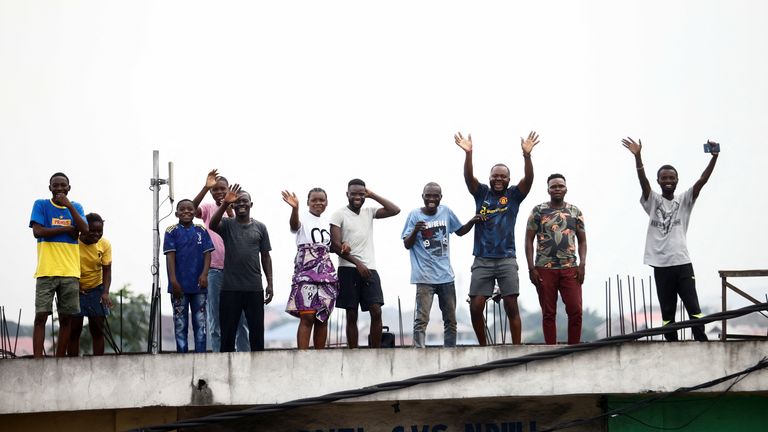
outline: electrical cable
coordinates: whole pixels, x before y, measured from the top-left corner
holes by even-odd
[[[159,219],[158,220],[158,232],[159,230],[159,223],[161,222],[172,214],[174,210],[172,204],[169,213],[167,214],[163,217]],[[165,199],[158,204],[158,209],[167,201],[169,201],[169,197],[166,197]],[[159,215],[159,209],[158,211],[158,217]]]
[[[118,354],[122,354],[122,351],[118,347],[114,339],[114,337],[109,324],[108,316],[104,316],[104,327],[103,331],[105,339],[112,349],[114,353]]]
[[[479,365],[460,368],[442,372],[350,390],[336,392],[317,397],[306,398],[282,403],[261,405],[239,411],[227,412],[165,424],[133,429],[139,431],[168,431],[181,428],[189,428],[215,424],[261,414],[288,410],[301,407],[318,405],[346,399],[365,396],[384,391],[399,390],[421,384],[445,381],[453,378],[477,374],[488,371],[515,366],[541,360],[551,359],[575,353],[588,351],[607,346],[616,345],[649,336],[661,335],[670,331],[738,317],[756,312],[768,310],[768,303],[763,303],[734,310],[716,313],[696,319],[672,323],[659,328],[644,329],[630,334],[613,336],[592,342],[579,344],[521,356],[493,361]],[[732,375],[712,381],[716,383],[728,380]],[[696,386],[687,391],[697,390],[700,386]]]

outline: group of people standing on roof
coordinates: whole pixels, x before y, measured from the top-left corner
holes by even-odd
[[[186,353],[188,327],[191,316],[195,352],[264,350],[264,305],[272,300],[274,293],[269,234],[265,225],[251,217],[251,195],[212,170],[195,199],[178,201],[175,211],[180,222],[166,229],[164,246],[173,311],[177,351]],[[465,152],[464,177],[466,185],[475,202],[475,215],[463,224],[449,208],[441,204],[441,185],[430,181],[422,191],[423,207],[410,211],[402,232],[404,247],[410,251],[411,283],[416,285],[414,347],[425,347],[425,333],[434,297],[438,297],[444,325],[444,346],[456,346],[456,300],[454,276],[450,261],[450,234],[464,235],[474,228],[474,260],[469,291],[471,323],[480,345],[488,343],[483,313],[487,301],[498,290],[508,318],[514,345],[521,343],[521,323],[518,309],[519,281],[514,229],[520,205],[532,187],[534,175],[531,154],[540,139],[534,131],[520,141],[525,170],[521,181],[510,187],[510,170],[504,163],[492,166],[488,184],[480,183],[474,174],[472,137],[457,133],[453,140]],[[383,292],[376,266],[372,220],[393,217],[401,212],[397,205],[372,191],[361,179],[352,179],[347,185],[347,205],[326,217],[327,193],[319,187],[308,191],[306,210],[300,210],[300,201],[294,192],[282,191],[283,200],[290,206],[289,227],[296,236],[297,253],[286,312],[298,318],[297,344],[300,349],[325,347],[327,339],[327,321],[335,306],[346,310],[346,338],[349,348],[358,347],[358,309],[371,314],[369,347],[381,347]],[[83,315],[88,317],[94,340],[94,354],[103,354],[103,320],[110,306],[109,289],[111,278],[111,247],[102,237],[103,222],[97,214],[83,215],[82,206],[68,200],[69,179],[60,172],[50,178],[51,199],[36,200],[30,222],[38,247],[34,356],[41,357],[45,323],[56,294],[60,321],[60,343],[56,355],[76,355]],[[529,279],[536,288],[542,310],[542,327],[546,344],[556,344],[556,310],[558,294],[563,300],[568,318],[568,344],[580,343],[582,319],[582,284],[585,278],[587,246],[584,218],[579,208],[565,201],[567,189],[565,176],[555,173],[546,179],[550,200],[535,206],[528,218],[524,246]],[[708,142],[711,159],[698,180],[685,193],[675,195],[678,179],[676,168],[664,164],[656,174],[662,194],[652,191],[641,157],[642,142],[627,138],[621,142],[633,155],[642,192],[640,202],[649,217],[644,262],[653,267],[664,326],[674,321],[678,296],[692,319],[701,316],[692,264],[686,246],[686,233],[693,204],[712,173],[719,154],[718,143]],[[692,333],[697,341],[707,341],[703,326],[694,326]],[[665,332],[666,340],[678,340],[676,331]],[[369,197],[380,206],[363,207]],[[338,268],[333,265],[331,253],[338,255]],[[201,203],[209,192],[214,202]],[[205,225],[195,225],[194,217],[202,218]]]

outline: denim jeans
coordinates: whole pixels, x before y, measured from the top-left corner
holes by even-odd
[[[456,299],[454,282],[439,284],[417,284],[416,289],[416,307],[414,325],[414,347],[425,347],[425,342],[426,338],[425,331],[429,321],[429,317],[433,302],[434,295],[438,295],[439,306],[441,310],[444,326],[444,346],[449,347],[456,347],[457,330],[456,313]]]
[[[208,338],[210,350],[214,352],[220,352],[221,342],[221,331],[219,314],[220,294],[223,281],[224,271],[221,269],[210,268],[208,275]],[[238,326],[236,337],[236,350],[239,352],[250,352],[249,333],[244,314],[242,314]]]
[[[198,294],[184,294],[179,298],[175,298],[171,294],[171,300],[173,308],[173,317],[177,352],[182,353],[188,352],[187,336],[190,316],[189,312],[191,308],[191,318],[193,330],[195,347],[195,352],[206,352],[206,293],[200,293]]]

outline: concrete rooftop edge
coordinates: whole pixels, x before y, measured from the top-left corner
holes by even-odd
[[[278,403],[364,387],[551,350],[559,347],[533,345],[515,346],[505,345],[488,347],[365,349],[334,349],[318,351],[277,350],[249,353],[174,354],[3,360],[0,364],[3,396],[0,400],[0,414],[131,408],[158,406],[252,405]],[[678,388],[696,385],[748,368],[768,355],[768,341],[741,341],[737,342],[681,343],[643,342],[627,343],[564,356],[392,391],[388,391],[348,400],[352,402],[368,401],[453,399],[516,396],[524,397],[584,394],[632,394],[648,392],[671,392]],[[747,376],[732,389],[737,392],[768,391],[768,370],[764,369]],[[730,383],[725,383],[703,391],[723,391]]]

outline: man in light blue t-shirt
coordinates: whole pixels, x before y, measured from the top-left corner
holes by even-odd
[[[444,324],[444,346],[449,347],[456,346],[456,319],[455,315],[456,301],[454,275],[450,262],[449,247],[449,233],[455,233],[461,237],[468,232],[479,218],[478,215],[462,226],[458,218],[448,207],[440,205],[442,197],[441,188],[437,183],[431,182],[424,187],[422,195],[425,206],[411,211],[406,221],[402,234],[405,248],[410,250],[411,272],[411,283],[416,284],[416,308],[414,324],[414,347],[425,347],[425,333],[434,296],[437,294]]]

